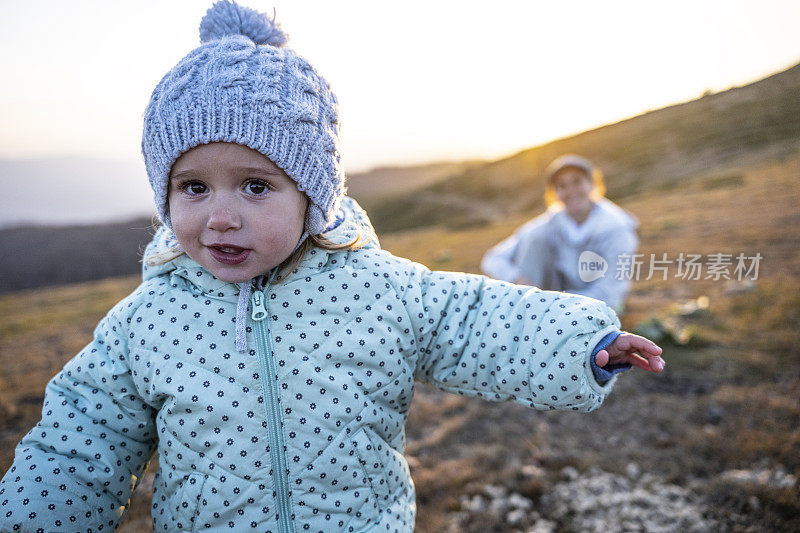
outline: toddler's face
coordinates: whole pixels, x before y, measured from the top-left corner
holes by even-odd
[[[173,230],[184,251],[194,260],[222,281],[234,283],[245,282],[278,266],[294,251],[303,232],[308,199],[291,178],[264,155],[245,146],[233,143],[212,143],[195,147],[180,156],[171,169],[168,201]]]

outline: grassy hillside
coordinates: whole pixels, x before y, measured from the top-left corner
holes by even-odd
[[[640,218],[643,254],[760,252],[764,257],[758,278],[753,285],[724,280],[643,279],[634,283],[623,325],[627,330],[654,318],[690,333],[686,343],[662,340],[668,367],[663,375],[632,374],[623,377],[605,407],[589,415],[529,411],[516,405],[484,403],[438,392],[419,385],[410,416],[407,451],[419,496],[418,531],[524,531],[513,524],[562,531],[581,531],[588,512],[569,503],[602,490],[603,498],[594,504],[593,516],[615,526],[622,517],[644,515],[667,522],[677,516],[701,516],[710,530],[751,531],[796,531],[800,524],[800,302],[800,235],[787,229],[800,224],[800,156],[743,166],[727,178],[631,195],[621,204]],[[13,446],[38,418],[45,383],[90,337],[92,329],[105,311],[139,282],[133,277],[0,295],[0,471],[12,461]],[[382,235],[384,248],[441,269],[476,271],[482,252],[523,220],[513,216],[493,225],[455,230],[438,227]],[[149,485],[155,465],[151,465],[121,532],[149,532]],[[684,316],[675,312],[677,303],[706,295],[711,303],[704,314]],[[654,503],[635,495],[643,491],[653,495]]]
[[[788,70],[755,83],[666,108],[523,151],[510,157],[470,168],[462,173],[412,192],[399,194],[374,205],[370,212],[377,229],[386,232],[445,223],[452,227],[502,220],[510,214],[531,212],[542,208],[543,184],[540,177],[546,165],[562,153],[579,153],[593,160],[605,173],[609,197],[616,201],[641,191],[681,186],[693,180],[718,179],[729,171],[762,159],[781,158],[800,150],[800,64]]]
[[[353,173],[347,173],[347,186],[348,194],[358,199],[366,208],[386,197],[401,193],[408,193],[433,184],[453,176],[462,174],[470,168],[484,164],[482,161],[462,161],[458,162],[441,162],[411,166],[390,166],[378,167],[365,172]]]
[[[764,160],[721,173],[724,177],[630,195],[620,203],[640,218],[641,253],[676,258],[681,253],[762,253],[759,277],[753,285],[734,280],[676,280],[674,263],[667,281],[657,277],[634,282],[622,328],[630,330],[654,322],[671,330],[661,341],[669,367],[663,375],[628,375],[622,379],[607,405],[588,417],[566,417],[559,413],[534,413],[510,405],[497,406],[456,399],[424,388],[414,401],[409,432],[418,490],[422,496],[419,521],[423,531],[437,531],[456,522],[462,531],[514,531],[505,518],[470,510],[476,497],[490,500],[486,485],[496,485],[529,497],[542,517],[553,519],[559,531],[580,531],[575,518],[590,512],[575,504],[560,515],[549,508],[549,493],[567,485],[569,498],[590,497],[564,478],[570,467],[593,480],[603,479],[597,467],[628,488],[617,493],[607,485],[594,516],[606,517],[611,527],[619,527],[621,502],[635,500],[629,470],[641,469],[677,487],[689,488],[706,515],[718,518],[716,523],[696,530],[795,531],[800,527],[800,300],[800,234],[793,230],[800,222],[800,155]],[[398,254],[412,257],[438,269],[477,271],[482,253],[525,219],[522,215],[488,225],[455,231],[437,227],[408,230],[383,237],[382,246]],[[682,316],[679,306],[704,296],[711,302],[707,310],[695,315]],[[649,514],[670,506],[656,495],[652,506],[645,500],[632,507]],[[781,472],[792,472],[784,484],[768,480]],[[674,522],[665,531],[686,531]]]

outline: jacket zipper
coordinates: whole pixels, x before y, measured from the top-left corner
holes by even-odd
[[[269,316],[267,301],[265,293],[259,290],[255,290],[251,297],[253,308],[251,316],[254,322],[261,374],[262,387],[267,396],[265,400],[269,434],[274,486],[276,490],[278,506],[279,530],[283,533],[292,533],[294,530],[292,521],[288,490],[288,481],[286,473],[286,459],[284,451],[284,444],[280,413],[278,407],[278,392],[275,378],[276,372],[270,337],[266,320]]]

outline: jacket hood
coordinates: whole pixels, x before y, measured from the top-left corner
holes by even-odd
[[[238,284],[225,282],[216,278],[200,265],[183,252],[173,232],[165,226],[160,226],[145,250],[142,261],[143,267],[142,275],[144,281],[163,275],[175,276],[183,278],[199,289],[202,293],[219,298],[235,300],[239,292]],[[354,199],[344,196],[332,227],[322,235],[334,243],[347,243],[360,234],[362,243],[361,248],[370,249],[379,249],[380,245],[376,234],[366,213]],[[287,279],[298,276],[304,276],[321,269],[327,264],[329,256],[338,252],[316,248],[305,256],[297,268]]]

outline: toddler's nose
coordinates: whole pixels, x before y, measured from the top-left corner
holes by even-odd
[[[212,230],[222,232],[241,228],[241,220],[237,212],[229,206],[216,206],[211,212],[207,221],[207,227]]]

